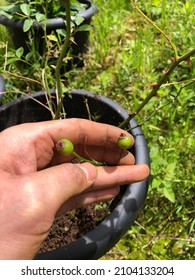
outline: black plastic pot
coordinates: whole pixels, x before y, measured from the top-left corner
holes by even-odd
[[[0,77],[0,104],[3,97],[4,92],[5,94],[5,82],[1,74]]]
[[[0,24],[2,24],[8,28],[12,36],[12,40],[16,48],[24,47],[24,54],[27,54],[31,48],[28,44],[28,34],[23,31],[23,20],[18,21],[11,19],[5,17],[0,15]],[[75,33],[74,38],[74,42],[71,47],[72,49],[72,55],[74,59],[74,64],[80,61],[78,57],[80,54],[84,54],[87,50],[89,38],[89,31],[80,31]],[[90,24],[92,18],[95,13],[97,13],[97,9],[96,5],[92,3],[88,0],[79,0],[79,2],[86,4],[88,8],[83,12],[77,14],[85,19],[80,25],[86,24]],[[35,33],[35,40],[40,54],[43,55],[45,47],[45,42],[44,35],[41,23],[35,22],[33,26]],[[51,18],[46,25],[47,34],[49,34],[53,31],[60,29],[65,29],[65,25],[64,18]]]
[[[148,179],[141,182],[130,184],[123,188],[126,188],[122,198],[109,216],[96,228],[76,241],[53,251],[37,255],[35,259],[98,259],[113,247],[126,232],[134,222],[143,206],[147,194],[148,184]],[[71,91],[71,95],[66,95],[64,99],[64,104],[68,119],[72,117],[81,118],[88,118],[88,113],[85,101],[87,99],[91,114],[101,116],[100,122],[117,125],[126,118],[128,114],[127,111],[118,104],[103,96],[80,90]],[[42,121],[50,119],[50,112],[32,99],[31,97],[26,96],[0,107],[0,130],[2,130],[13,125],[28,122],[33,122]],[[135,144],[132,150],[135,156],[136,164],[145,163],[149,165],[149,154],[146,141],[141,129],[137,127],[132,130],[132,134],[135,139]],[[45,95],[43,92],[34,94],[33,97],[46,105]],[[131,128],[137,125],[134,119],[130,123]]]

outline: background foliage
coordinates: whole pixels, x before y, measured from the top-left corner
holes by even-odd
[[[151,177],[149,191],[145,206],[137,221],[115,247],[103,258],[108,259],[194,259],[195,253],[195,176],[193,171],[195,162],[195,133],[194,129],[195,95],[195,84],[186,82],[195,78],[195,58],[191,57],[190,61],[183,62],[174,72],[169,81],[170,85],[162,87],[156,96],[140,114],[137,118],[142,126],[150,148],[151,164]],[[133,112],[139,103],[149,93],[152,84],[157,82],[158,78],[167,70],[172,60],[173,52],[170,46],[163,36],[143,19],[127,0],[121,1],[117,0],[113,1],[95,0],[99,8],[99,14],[94,17],[94,26],[91,32],[90,52],[86,60],[86,66],[84,70],[76,74],[76,78],[73,87],[82,88],[109,96],[127,108],[129,112]],[[145,1],[136,1],[142,10],[149,17],[163,30],[167,33],[177,47],[180,56],[195,46],[195,4],[193,0],[185,1],[161,1],[155,0]]]

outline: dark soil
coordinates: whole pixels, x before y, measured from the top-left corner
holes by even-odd
[[[109,203],[102,203],[94,205],[91,205],[73,210],[66,213],[56,218],[50,230],[49,234],[47,238],[40,249],[39,253],[48,252],[68,244],[71,243],[95,228],[105,219],[116,206],[119,201],[122,197],[126,189],[123,187],[117,196]]]
[[[67,213],[56,218],[50,230],[49,234],[47,238],[40,249],[39,253],[47,252],[63,246],[67,244],[71,243],[83,235],[92,230],[110,213],[109,206],[107,208],[107,204],[102,204],[98,207],[94,205],[76,209]]]

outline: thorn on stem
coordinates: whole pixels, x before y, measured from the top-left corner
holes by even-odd
[[[150,84],[151,87],[154,88],[156,87],[157,83],[154,83]]]
[[[190,65],[191,60],[189,56],[186,60],[187,64]]]

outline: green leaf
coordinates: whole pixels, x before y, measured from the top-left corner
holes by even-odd
[[[20,48],[16,50],[16,56],[19,58],[21,58],[22,54],[23,56],[24,51],[23,47],[20,47]]]
[[[195,219],[194,219],[191,224],[189,233],[190,233],[195,230]]]
[[[51,41],[57,42],[58,40],[56,36],[54,35],[47,35],[47,38]]]
[[[6,6],[0,6],[0,11],[3,11],[1,10],[6,11],[8,12],[14,8],[15,8],[15,5],[13,4]]]
[[[78,32],[81,31],[90,31],[91,27],[90,25],[86,24],[85,25],[81,25],[77,30]]]
[[[4,16],[9,19],[12,19],[12,15],[11,15],[6,12],[2,10],[1,12],[0,10],[0,15]]]
[[[41,22],[45,20],[46,19],[45,15],[41,13],[37,13],[35,16],[36,20],[39,22]]]
[[[151,183],[153,189],[154,188],[156,189],[159,190],[162,183],[161,179],[158,179],[154,178]]]
[[[26,4],[22,4],[21,3],[20,8],[24,15],[29,16],[30,16],[31,12],[30,5]]]
[[[10,65],[16,62],[17,60],[18,62],[18,58],[11,58],[7,60],[7,65]]]
[[[172,180],[175,176],[175,174],[176,162],[172,162],[167,165],[165,175],[166,173],[166,180]]]
[[[76,16],[74,22],[75,20],[76,25],[79,26],[84,20],[84,18],[80,16]]]
[[[57,29],[56,32],[60,35],[64,37],[66,37],[66,31],[63,29]]]
[[[166,198],[170,201],[174,203],[175,201],[175,194],[172,188],[171,184],[167,183],[165,183],[163,182],[164,187],[163,189],[163,193]]]
[[[25,32],[26,32],[30,29],[33,24],[34,21],[31,19],[27,19],[24,21],[23,30]]]
[[[26,61],[30,61],[33,56],[33,52],[32,51],[28,53],[25,57]]]

